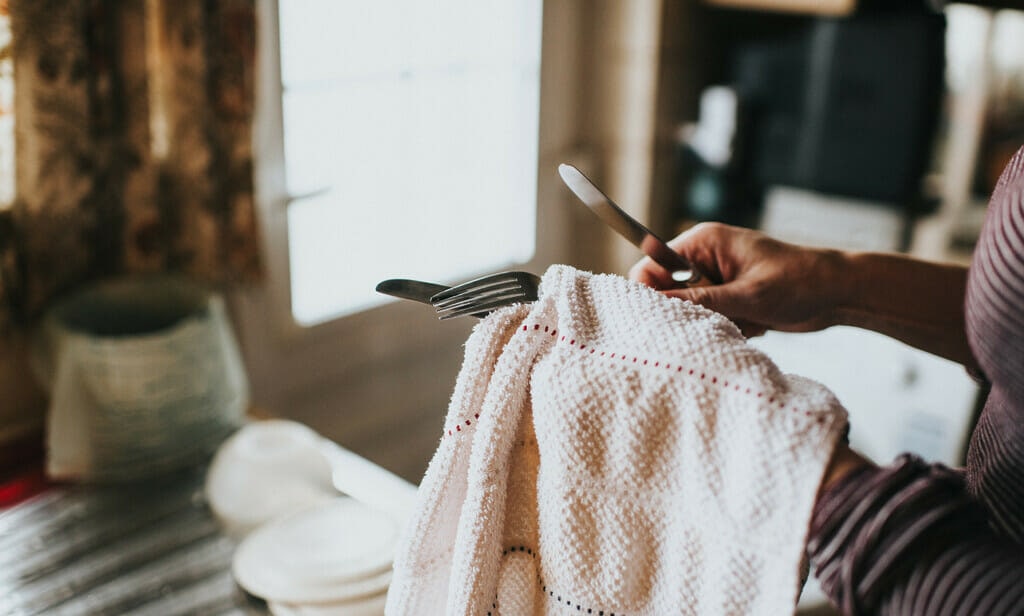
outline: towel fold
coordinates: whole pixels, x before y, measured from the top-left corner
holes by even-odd
[[[817,489],[835,445],[846,428],[846,414],[832,394],[818,383],[781,373],[767,357],[749,345],[727,318],[613,275],[595,275],[556,264],[545,273],[536,303],[503,309],[481,321],[470,336],[439,445],[420,487],[417,506],[396,555],[387,615],[483,615],[582,614],[628,616],[678,614],[792,614],[799,593],[805,541]]]

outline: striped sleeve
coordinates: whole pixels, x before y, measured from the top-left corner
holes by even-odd
[[[1024,473],[1024,147],[1011,160],[995,188],[969,271],[965,303],[966,335],[976,360],[991,388],[969,444],[966,467],[961,474],[906,455],[889,467],[864,469],[844,479],[818,497],[808,548],[823,589],[845,614],[986,615],[1024,614]]]
[[[864,469],[840,482],[821,498],[815,512],[809,550],[821,587],[844,614],[985,615],[1022,614],[1024,607],[1024,555],[1019,546],[1001,539],[988,523],[984,508],[968,493],[961,474],[937,465],[929,466],[913,456],[904,456],[890,467]]]

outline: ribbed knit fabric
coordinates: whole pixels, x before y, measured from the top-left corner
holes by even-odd
[[[537,303],[498,311],[481,322],[470,337],[439,447],[420,486],[418,504],[397,553],[387,607],[389,616],[586,614],[595,616],[768,615],[792,614],[800,586],[807,534],[818,486],[835,445],[846,429],[846,414],[830,392],[817,383],[783,374],[723,316],[616,276],[594,275],[555,265],[544,275]]]
[[[966,469],[963,473],[925,464],[911,457],[900,458],[894,466],[851,474],[820,497],[816,506],[809,548],[817,574],[827,594],[846,614],[983,615],[1024,614],[1024,366],[1024,147],[1013,158],[996,187],[969,272],[965,308],[968,340],[978,363],[992,387],[969,444]]]

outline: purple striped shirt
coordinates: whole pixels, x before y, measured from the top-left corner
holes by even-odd
[[[992,387],[971,438],[964,473],[925,463],[906,455],[891,466],[859,471],[837,483],[817,502],[808,547],[819,581],[834,603],[846,614],[981,615],[1024,614],[1024,310],[1024,154],[1022,147],[1003,173],[995,189],[969,272],[965,305],[967,337],[977,361]]]

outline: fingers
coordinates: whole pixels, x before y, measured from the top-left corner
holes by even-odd
[[[732,228],[718,223],[700,223],[667,242],[670,247],[689,261],[699,270],[714,281],[721,278],[716,257],[716,253],[720,248]],[[671,289],[679,286],[669,272],[646,256],[635,264],[628,273],[629,278],[657,289]]]
[[[746,320],[741,319],[737,320],[734,320],[735,325],[739,328],[742,334],[746,338],[751,338],[763,335],[768,331],[767,327],[761,324]]]
[[[682,233],[668,242],[669,246],[688,260],[703,273],[715,280],[720,280],[718,257],[723,251],[728,251],[729,238],[736,229],[719,223],[700,223]]]
[[[681,290],[665,291],[665,295],[691,301],[723,315],[733,321],[746,339],[763,335],[769,328],[765,325],[750,318],[747,298],[740,294],[734,289],[739,285],[731,285],[695,287]]]
[[[648,257],[644,257],[631,268],[628,275],[629,278],[656,289],[670,289],[679,285],[671,278],[671,273],[667,271]]]
[[[733,320],[750,318],[749,310],[750,294],[744,291],[742,283],[727,283],[720,285],[711,285],[669,290],[663,292],[667,295],[694,302],[716,312],[721,313]]]

